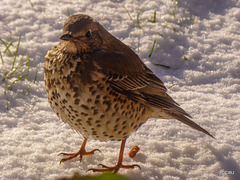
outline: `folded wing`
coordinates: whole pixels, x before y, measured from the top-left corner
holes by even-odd
[[[167,90],[162,81],[156,76],[153,73],[139,58],[137,55],[131,57],[124,54],[125,53],[110,51],[100,50],[96,52],[91,54],[89,59],[97,65],[100,70],[107,76],[107,81],[112,89],[121,94],[126,96],[130,99],[143,104],[147,106],[154,107],[160,109],[166,113],[170,116],[188,125],[193,128],[203,132],[212,137],[214,137],[204,129],[195,123],[191,119],[190,121],[191,116],[186,112],[167,94]]]

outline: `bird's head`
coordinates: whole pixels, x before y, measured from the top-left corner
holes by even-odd
[[[104,39],[104,35],[107,31],[95,20],[89,16],[81,14],[77,14],[72,16],[68,18],[64,24],[63,29],[63,35],[59,38],[62,40],[67,41],[66,48],[68,50],[76,53],[85,52],[89,52],[101,49]]]
[[[131,49],[116,38],[112,35],[100,24],[95,20],[89,16],[88,15],[80,14],[76,14],[78,15],[73,15],[66,20],[63,27],[63,35],[59,38],[64,41],[65,41],[64,46],[64,50],[75,54],[82,53],[89,53],[94,52],[98,50],[105,50],[119,52],[129,54],[136,56],[136,55]]]

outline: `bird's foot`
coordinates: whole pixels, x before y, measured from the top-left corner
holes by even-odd
[[[79,156],[80,161],[81,161],[83,156],[86,155],[93,155],[95,151],[97,151],[102,152],[98,149],[95,149],[91,151],[88,151],[88,153],[85,149],[81,149],[76,153],[61,153],[58,155],[68,156],[67,158],[63,158],[60,162],[60,164],[63,162],[70,160],[78,156]]]
[[[129,169],[134,169],[134,167],[138,167],[141,171],[141,167],[138,165],[133,164],[135,165],[127,165],[117,164],[116,166],[110,167],[106,166],[102,164],[98,164],[101,166],[102,166],[103,169],[96,169],[92,168],[87,170],[87,171],[98,172],[110,172],[117,173],[120,168]]]

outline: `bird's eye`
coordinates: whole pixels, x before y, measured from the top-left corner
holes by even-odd
[[[91,32],[90,31],[86,31],[88,32],[85,34],[85,37],[90,37],[91,36]]]

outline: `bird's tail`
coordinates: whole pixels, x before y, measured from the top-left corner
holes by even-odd
[[[215,139],[210,133],[200,126],[191,120],[189,116],[188,118],[186,115],[178,113],[170,113],[172,114],[168,114],[173,118],[176,119],[189,126],[192,127],[192,128],[202,132],[206,134]]]

